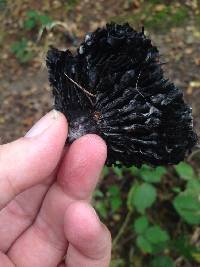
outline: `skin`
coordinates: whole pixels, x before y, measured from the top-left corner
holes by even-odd
[[[101,223],[95,211],[90,204],[91,195],[99,179],[100,173],[106,158],[106,146],[103,140],[95,135],[86,135],[73,142],[73,144],[64,148],[68,128],[66,119],[60,112],[52,111],[46,115],[23,137],[13,142],[0,146],[0,266],[9,267],[17,266],[24,267],[109,267],[111,252],[111,236],[106,226]]]

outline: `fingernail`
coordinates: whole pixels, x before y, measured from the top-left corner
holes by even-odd
[[[55,111],[57,110],[52,110],[39,120],[26,134],[25,137],[34,137],[41,134],[42,133],[47,129],[57,120],[59,116],[59,112]]]

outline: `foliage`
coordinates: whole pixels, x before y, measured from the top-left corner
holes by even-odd
[[[164,256],[161,256],[157,257],[153,260],[152,261],[150,265],[150,267],[175,267],[175,263],[174,265],[173,261],[170,257]]]
[[[140,175],[143,180],[150,183],[157,183],[161,181],[161,177],[167,173],[167,172],[166,168],[160,166],[155,168],[153,168],[144,164],[141,169],[140,171]]]
[[[5,9],[7,5],[7,1],[5,0],[0,0],[0,11]]]
[[[52,21],[52,20],[48,15],[41,13],[36,10],[28,10],[26,14],[26,18],[24,22],[24,28],[27,30],[31,30],[37,27],[44,27],[51,23]]]
[[[30,31],[38,28],[42,28],[48,26],[52,21],[52,19],[47,15],[40,12],[36,10],[28,10],[26,13],[26,18],[24,21],[24,22],[23,26],[25,30]],[[22,37],[19,41],[14,42],[11,46],[11,50],[13,54],[15,54],[16,57],[21,64],[26,63],[32,60],[34,56],[34,52],[33,51],[29,46],[30,41],[25,38],[26,37]]]
[[[180,162],[179,164],[175,166],[175,169],[178,174],[182,179],[187,180],[193,179],[194,175],[194,173],[193,169],[190,165],[185,162]]]
[[[194,224],[199,225],[200,223],[200,181],[196,180],[190,180],[187,184],[185,191],[179,193],[179,195],[174,199],[173,204],[176,210],[182,218],[184,220],[189,224]]]
[[[167,243],[168,240],[169,242],[169,237],[168,233],[160,228],[160,226],[156,225],[150,225],[150,224],[147,217],[146,216],[142,216],[135,220],[133,229],[137,235],[136,243],[139,248],[145,253],[148,253],[153,254],[161,251],[166,247]]]
[[[171,6],[162,6],[164,7],[160,10],[155,12],[154,13],[152,16],[148,16],[144,26],[155,29],[166,28],[166,26],[171,26],[169,27],[176,26],[182,26],[185,21],[187,20],[188,14],[188,9],[184,7],[181,7],[175,8],[170,5]]]
[[[163,197],[173,208],[170,212],[179,219],[179,225],[184,228],[188,225],[200,224],[200,203],[199,199],[200,185],[200,180],[191,165],[185,162],[182,162],[172,168],[159,167],[155,168],[145,165],[140,168],[133,166],[129,168],[107,167],[104,170],[105,181],[110,176],[114,176],[116,180],[116,184],[101,188],[96,191],[94,199],[94,203],[101,216],[107,222],[116,222],[121,221],[121,226],[116,227],[114,232],[113,249],[114,252],[121,247],[120,241],[126,240],[127,238],[131,239],[129,246],[131,252],[131,246],[138,249],[137,253],[141,253],[150,257],[143,257],[144,262],[140,264],[148,263],[146,267],[175,267],[173,256],[181,257],[192,262],[199,262],[200,258],[200,249],[195,245],[191,244],[187,236],[187,232],[184,234],[177,229],[177,222],[172,221],[174,219],[167,216],[164,220],[162,218],[165,207],[162,207],[163,210],[156,210],[162,203]],[[171,179],[173,184],[169,192],[161,191],[162,184]],[[123,257],[112,261],[111,266],[125,266]],[[123,180],[129,175],[129,187],[123,187]],[[129,255],[130,264],[133,260],[131,262],[131,256]],[[174,224],[173,231],[170,230]]]
[[[150,207],[152,206],[156,199],[156,190],[151,184],[145,183],[143,183],[139,185],[135,184],[133,188],[134,188],[132,193],[130,202],[132,202],[132,204],[136,209],[139,213],[144,214],[145,210]]]
[[[66,4],[65,5],[65,9],[67,13],[68,11],[68,13],[73,10],[76,6],[78,4],[79,0],[68,0]]]
[[[16,58],[18,59],[20,63],[26,63],[33,58],[34,54],[31,50],[28,45],[28,40],[24,38],[23,38],[19,41],[14,42],[11,46],[11,50],[14,55],[15,53]]]
[[[106,194],[104,194],[99,190],[96,191],[95,194],[96,199],[98,199],[96,203],[96,208],[99,212],[103,218],[107,218],[107,213],[110,208],[110,212],[113,214],[119,210],[122,204],[121,194],[118,186],[113,185],[109,187]],[[105,201],[102,201],[103,200]]]
[[[189,237],[185,235],[182,235],[179,237],[171,243],[172,249],[177,253],[181,255],[188,260],[191,261],[195,258],[196,255],[199,255],[199,251],[200,252],[198,248],[190,244],[189,239]],[[195,260],[198,262],[200,261]]]
[[[178,6],[172,3],[173,4],[168,5],[164,4],[163,1],[156,0],[152,0],[147,2],[144,1],[144,2],[141,8],[141,11],[133,14],[125,15],[114,17],[111,20],[122,23],[123,22],[127,21],[132,24],[137,25],[144,25],[145,29],[150,30],[155,30],[161,32],[163,32],[173,27],[179,27],[184,25],[188,18],[189,14],[189,8],[185,6]]]

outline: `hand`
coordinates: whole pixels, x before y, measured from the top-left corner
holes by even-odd
[[[67,132],[67,123],[65,118],[60,112],[52,111],[45,116],[23,137],[11,143],[0,146],[0,266],[9,267],[13,266],[22,267],[105,267],[109,266],[111,250],[111,239],[109,231],[100,221],[96,213],[89,203],[106,158],[106,146],[103,140],[95,135],[86,135],[78,139],[71,145],[64,148]]]

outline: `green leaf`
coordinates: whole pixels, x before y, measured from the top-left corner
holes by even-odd
[[[151,226],[153,227],[149,227],[145,232],[145,237],[150,243],[155,244],[166,242],[169,240],[169,236],[167,232],[163,230],[158,226]]]
[[[34,57],[34,53],[31,51],[26,51],[26,53],[24,53],[24,54],[20,59],[21,63],[25,63],[29,61]]]
[[[21,63],[25,63],[32,59],[34,55],[34,54],[30,49],[29,51],[28,43],[27,39],[23,38],[19,41],[15,42],[11,45],[11,49],[12,53],[14,53],[16,57],[20,62]]]
[[[152,253],[153,249],[151,243],[142,236],[141,235],[137,237],[136,242],[137,246],[145,253]]]
[[[173,203],[174,207],[179,214],[187,223],[192,224],[199,224],[200,222],[200,181],[195,179],[191,179],[193,180],[188,181],[187,186],[185,191],[180,193],[173,201]]]
[[[27,49],[28,42],[24,37],[22,40],[15,42],[11,45],[11,51],[16,54],[20,54],[20,52],[25,50],[26,49]]]
[[[125,262],[124,259],[118,258],[120,259],[113,259],[110,264],[110,267],[124,267],[125,266]]]
[[[8,3],[7,4],[7,0],[0,0],[0,11],[5,9]]]
[[[26,16],[29,18],[37,18],[39,16],[39,12],[35,10],[29,10],[28,12],[27,10]]]
[[[108,175],[109,173],[109,167],[105,166],[104,167],[102,173],[103,178],[104,177]]]
[[[40,15],[39,15],[38,19],[41,25],[44,26],[45,26],[51,23],[52,21],[52,19],[47,15],[42,14]]]
[[[35,19],[30,18],[24,21],[24,28],[28,30],[29,30],[33,29],[36,25],[36,23]]]
[[[93,198],[103,198],[104,196],[103,192],[101,190],[97,189],[96,189],[93,194]]]
[[[171,245],[172,245],[172,249],[176,252],[183,256],[190,261],[193,259],[193,253],[197,253],[198,252],[197,248],[193,245],[190,244],[190,242],[189,237],[188,237],[184,235],[183,236],[179,236],[175,241],[174,239]]]
[[[174,207],[178,213],[188,224],[192,224],[196,225],[200,224],[200,192],[199,195],[195,194],[188,193],[186,190],[185,192],[181,193],[174,199],[173,203]]]
[[[29,10],[28,12],[27,10],[26,17],[27,17],[25,21],[24,22],[24,28],[28,30],[30,30],[34,28],[37,24],[38,16],[39,18],[39,13],[35,10]]]
[[[185,162],[180,162],[179,164],[175,166],[175,169],[178,174],[182,179],[186,180],[190,180],[194,178],[194,172],[193,168],[187,163]]]
[[[200,190],[200,181],[196,179],[191,179],[193,180],[188,181],[186,191],[184,192],[188,192],[186,193],[190,194],[199,196]]]
[[[133,203],[137,210],[139,212],[143,214],[145,212],[146,208],[148,208],[152,206],[156,199],[156,188],[151,185],[147,183],[143,183],[143,184],[137,186],[134,191],[133,194]]]
[[[27,12],[26,15],[27,18],[26,19],[24,22],[24,27],[28,30],[30,30],[34,28],[38,25],[38,26],[40,25],[41,26],[45,26],[52,22],[52,20],[49,16],[45,14],[41,14],[41,13],[35,10],[31,10]]]
[[[161,181],[162,176],[166,174],[167,172],[166,168],[162,167],[158,166],[160,167],[153,168],[149,166],[144,164],[143,166],[142,164],[142,167],[140,171],[140,175],[143,180],[147,182],[153,183],[157,183]]]
[[[110,199],[111,208],[113,213],[114,213],[118,210],[119,210],[122,205],[122,200],[118,197],[114,197]]]
[[[196,252],[192,253],[192,256],[195,261],[199,263],[200,263],[200,251],[198,252]]]
[[[141,234],[144,233],[147,228],[148,228],[149,224],[148,220],[146,216],[143,216],[139,217],[139,218],[135,220],[134,227],[134,229],[137,234]]]
[[[109,186],[108,190],[109,196],[120,196],[120,190],[118,186],[116,185],[111,185],[113,186]]]
[[[176,193],[180,193],[181,192],[181,188],[179,187],[172,187],[172,191]]]
[[[119,177],[123,177],[123,168],[117,167],[118,166],[113,166],[112,169],[115,174]]]
[[[115,185],[108,187],[108,195],[111,207],[113,213],[117,211],[122,205],[121,195],[119,187]]]
[[[128,167],[128,171],[134,176],[138,176],[140,171],[137,167],[133,166],[132,165],[129,169]]]
[[[133,210],[134,206],[134,198],[135,192],[138,186],[138,184],[136,183],[134,184],[133,184],[128,193],[127,202],[127,206],[129,211],[132,210]]]
[[[66,1],[68,3],[65,4],[65,8],[67,12],[72,11],[76,6],[78,4],[79,0],[70,0]]]
[[[150,264],[150,267],[175,267],[175,264],[174,264],[172,259],[170,257],[166,256],[156,256],[152,261]]]
[[[98,211],[102,218],[106,219],[107,217],[107,213],[108,215],[106,204],[102,201],[98,201],[95,205],[96,210]]]

